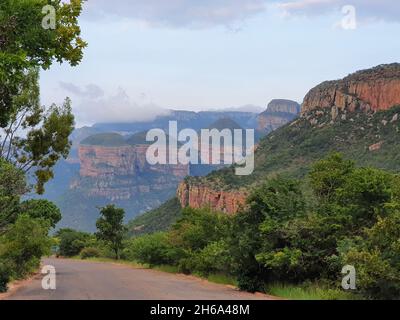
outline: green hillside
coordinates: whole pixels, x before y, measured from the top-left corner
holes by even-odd
[[[108,147],[117,147],[127,145],[127,143],[124,138],[120,135],[116,133],[102,133],[94,135],[88,137],[82,141],[81,140],[81,145],[92,145]]]
[[[129,233],[132,236],[139,236],[144,234],[148,234],[159,231],[164,231],[168,229],[177,219],[181,217],[181,207],[179,203],[179,200],[175,197],[165,203],[159,207],[144,214],[131,221],[128,225]]]
[[[256,184],[268,176],[280,174],[284,174],[296,177],[304,176],[308,170],[310,164],[332,152],[341,152],[348,158],[356,161],[357,165],[370,166],[395,171],[400,171],[400,105],[387,111],[383,111],[372,114],[357,112],[348,114],[345,120],[341,118],[332,123],[330,110],[316,110],[307,117],[301,118],[277,130],[261,140],[260,144],[255,154],[255,170],[251,176],[236,176],[232,167],[216,171],[203,178],[190,178],[191,183],[199,183],[218,188],[231,189]],[[380,150],[369,151],[370,146],[381,143]]]

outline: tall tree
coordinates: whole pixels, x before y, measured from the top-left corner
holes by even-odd
[[[14,97],[21,93],[20,84],[32,68],[40,67],[47,70],[54,61],[61,62],[67,61],[73,66],[77,65],[82,59],[86,44],[80,36],[80,28],[78,24],[78,18],[81,13],[83,0],[72,0],[68,3],[61,0],[1,0],[0,5],[0,127],[6,128],[12,116],[14,105]],[[43,27],[43,21],[49,13],[55,13],[55,29]],[[44,11],[50,5],[53,11]]]
[[[117,208],[113,205],[109,205],[100,209],[100,218],[97,220],[96,225],[98,231],[96,234],[97,238],[104,241],[108,244],[115,254],[115,258],[118,260],[120,257],[120,253],[123,248],[123,242],[124,236],[126,232],[126,228],[123,223],[125,213],[123,209]]]
[[[68,138],[73,129],[74,119],[71,110],[71,102],[67,98],[61,107],[54,105],[48,108],[40,105],[40,95],[38,82],[40,69],[48,69],[54,61],[61,62],[69,62],[73,67],[81,61],[86,43],[81,39],[78,18],[82,10],[82,4],[84,0],[72,0],[67,3],[60,0],[1,0],[0,5],[0,157],[12,163],[18,168],[25,172],[33,169],[36,177],[36,190],[39,194],[44,192],[44,184],[53,177],[52,169],[59,159],[68,155],[70,147]],[[42,23],[46,18],[46,14],[54,14],[54,28],[48,28]]]

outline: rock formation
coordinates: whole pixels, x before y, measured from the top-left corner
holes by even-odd
[[[240,211],[246,204],[247,193],[243,191],[232,191],[216,190],[204,185],[194,185],[185,181],[180,184],[177,192],[177,196],[180,202],[182,207],[188,207],[197,208],[208,207],[214,210],[227,213],[228,214],[234,214]]]
[[[268,106],[266,111],[262,113],[258,116],[258,131],[266,134],[271,132],[288,123],[294,119],[299,115],[301,106],[297,102],[289,100],[281,99],[275,99],[270,102]]]
[[[400,64],[392,64],[388,65],[381,65],[371,69],[360,71],[350,75],[341,80],[324,82],[311,90],[304,99],[302,107],[302,115],[305,115],[314,110],[327,108],[331,109],[332,115],[332,120],[335,120],[340,113],[354,112],[356,110],[361,110],[366,112],[383,110],[387,110],[396,105],[400,105]]]

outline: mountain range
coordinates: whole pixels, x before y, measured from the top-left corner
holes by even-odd
[[[400,172],[400,64],[380,65],[371,69],[358,71],[340,80],[327,81],[311,89],[305,97],[301,109],[301,116],[269,133],[261,139],[255,152],[255,170],[250,176],[236,176],[234,167],[223,168],[202,177],[186,177],[177,189],[176,198],[157,209],[149,212],[129,223],[132,235],[168,228],[168,224],[160,225],[159,221],[170,221],[169,216],[177,217],[180,209],[188,206],[196,208],[207,207],[228,214],[234,214],[246,205],[246,199],[252,189],[271,177],[279,175],[301,178],[306,175],[311,164],[333,152],[340,152],[347,158],[355,161],[357,165],[380,168],[395,172]]]
[[[267,111],[261,114],[239,111],[206,111],[202,112],[180,111],[171,110],[166,115],[158,116],[152,121],[124,123],[100,123],[85,127],[76,129],[71,136],[72,148],[68,158],[58,163],[55,169],[55,178],[47,184],[46,191],[44,197],[55,202],[61,209],[63,218],[58,227],[69,227],[84,231],[93,231],[98,214],[98,208],[113,203],[125,209],[127,221],[142,213],[156,208],[174,196],[180,183],[188,176],[204,176],[211,172],[224,167],[224,165],[198,165],[194,164],[186,165],[149,165],[145,157],[149,144],[145,138],[147,131],[151,129],[161,129],[168,132],[169,121],[177,121],[179,131],[188,127],[198,132],[202,129],[254,129],[256,133],[256,140],[280,126],[297,117],[300,111],[300,106],[295,102],[288,100],[275,100],[268,106]],[[281,101],[278,106],[275,101]]]

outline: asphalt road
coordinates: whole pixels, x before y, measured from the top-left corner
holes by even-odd
[[[44,290],[41,285],[42,277],[38,277],[28,282],[11,294],[7,299],[14,300],[130,300],[149,300],[153,299],[162,300],[237,300],[272,299],[266,295],[245,293],[224,285],[215,284],[193,277],[171,274],[153,270],[134,268],[128,266],[109,263],[104,263],[58,259],[45,259],[42,264],[55,266],[56,272],[56,290]]]

